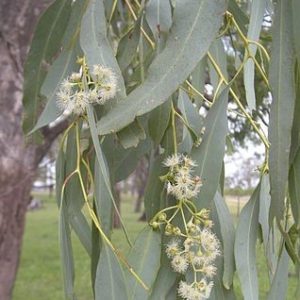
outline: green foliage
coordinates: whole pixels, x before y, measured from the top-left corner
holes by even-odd
[[[92,261],[92,284],[95,299],[175,299],[178,292],[186,300],[190,292],[211,299],[234,299],[235,295],[233,284],[235,271],[241,282],[241,289],[245,299],[259,299],[259,286],[256,264],[256,248],[258,239],[262,243],[267,262],[270,284],[268,299],[284,299],[287,292],[287,279],[289,256],[299,269],[299,206],[299,64],[298,1],[276,1],[274,16],[270,11],[269,1],[249,1],[249,6],[238,1],[230,0],[227,8],[224,0],[141,1],[96,0],[78,1],[56,1],[45,13],[39,22],[25,68],[24,102],[25,112],[24,127],[26,131],[39,129],[55,120],[62,106],[69,125],[62,138],[57,163],[57,197],[60,214],[61,251],[66,298],[75,299],[73,250],[70,234],[73,229]],[[218,189],[223,190],[225,150],[232,136],[246,136],[247,132],[265,147],[265,161],[259,168],[261,180],[243,209],[235,230],[227,205]],[[111,239],[113,212],[120,216],[114,195],[114,184],[128,177],[143,156],[148,157],[150,163],[144,203],[148,224],[133,246],[121,219],[122,228],[130,249],[128,256],[119,252]],[[210,262],[211,271],[205,271],[206,265],[193,261],[208,251],[199,237],[206,230],[215,244],[215,257]],[[165,248],[171,243],[169,235],[179,238],[173,244],[177,256]],[[189,247],[189,238],[199,251],[195,253]],[[205,82],[211,86],[212,94],[205,87]],[[269,19],[274,20],[274,25],[266,25]],[[268,127],[268,139],[262,124]],[[222,244],[220,256],[218,240]],[[191,174],[194,161],[197,165]],[[208,211],[214,223],[213,228]]]
[[[25,80],[24,85],[24,97],[23,102],[25,110],[25,115],[23,123],[24,132],[29,132],[36,124],[41,108],[43,98],[40,93],[41,87],[46,75],[48,65],[51,65],[55,56],[59,51],[61,45],[65,30],[67,27],[71,9],[71,0],[58,0],[53,3],[43,15],[40,20],[33,38],[32,45],[30,49],[24,69],[24,76]]]

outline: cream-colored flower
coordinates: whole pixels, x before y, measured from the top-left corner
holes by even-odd
[[[187,156],[184,155],[183,158],[184,165],[187,167],[192,168],[197,166],[196,162],[192,160],[192,159]]]
[[[165,159],[163,163],[166,167],[174,167],[180,163],[180,155],[174,154],[170,156]]]
[[[65,92],[70,93],[72,89],[72,85],[73,86],[71,82],[67,79],[65,79],[61,82],[60,86],[60,90]]]
[[[180,253],[180,250],[179,241],[175,239],[172,240],[167,244],[166,249],[166,253],[169,258],[172,258]]]
[[[178,291],[178,293],[182,298],[187,299],[191,299],[192,288],[188,283],[184,281],[180,281]]]
[[[203,298],[198,298],[201,299],[208,299],[211,293],[211,291],[213,286],[213,282],[211,280],[208,284],[207,281],[204,279],[201,280],[201,281],[194,284],[195,287],[193,288],[199,292],[199,296]]]
[[[57,94],[56,95],[57,99],[57,103],[56,101],[58,107],[61,111],[65,111],[67,110],[71,111],[72,109],[72,102],[71,95],[67,92],[64,90],[59,90]]]
[[[180,255],[175,255],[171,262],[172,269],[173,268],[176,272],[181,273],[185,273],[188,267],[188,263],[185,257]]]
[[[69,78],[70,82],[79,82],[81,79],[81,74],[76,72],[75,72],[71,74]]]
[[[100,87],[98,91],[98,103],[100,104],[104,104],[106,101],[115,97],[117,90],[116,82],[115,81],[111,81]]]
[[[80,115],[84,113],[88,104],[88,93],[87,93],[83,91],[78,91],[80,92],[76,92],[73,97],[73,107],[72,112],[75,114]]]
[[[96,88],[93,89],[88,92],[88,99],[90,103],[94,103],[98,101],[98,92]]]
[[[203,265],[201,269],[201,271],[206,277],[211,278],[215,276],[217,271],[217,270],[216,266],[215,266],[211,264],[206,264],[208,265]]]

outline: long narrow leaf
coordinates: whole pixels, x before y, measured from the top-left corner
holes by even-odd
[[[270,173],[271,197],[270,222],[276,217],[280,219],[282,217],[284,204],[285,192],[288,177],[289,161],[289,152],[291,141],[291,131],[293,119],[295,96],[294,73],[294,59],[292,35],[292,18],[291,20],[292,11],[291,0],[287,1],[278,1],[274,24],[274,29],[272,51],[272,55],[270,65],[270,82],[273,93],[273,100],[271,106],[270,116],[269,137],[271,145],[270,152]]]
[[[62,39],[70,17],[71,7],[71,0],[56,0],[46,11],[41,18],[37,26],[27,60],[24,67],[24,95],[23,102],[25,113],[25,118],[23,122],[23,128],[25,132],[29,132],[35,125],[41,108],[42,100],[40,93],[40,89],[47,73],[46,65],[52,63],[52,59],[56,55],[60,48]]]
[[[200,1],[198,0],[183,0],[176,3],[176,6],[173,19],[173,25],[166,45],[164,49],[155,59],[149,68],[147,76],[144,83],[130,94],[127,98],[120,102],[112,109],[100,120],[98,129],[101,134],[105,134],[118,131],[133,121],[136,116],[142,115],[150,111],[167,100],[168,98],[193,70],[206,52],[216,35],[222,20],[222,14],[225,9],[225,4],[223,0]]]
[[[133,247],[130,252],[128,258],[129,263],[145,283],[151,288],[156,278],[158,270],[160,265],[161,243],[161,237],[160,233],[154,231],[151,227],[147,226],[138,236]],[[143,289],[136,280],[136,279],[128,274],[128,281],[130,297],[128,299],[132,300],[143,299],[147,299],[150,292]]]
[[[198,165],[195,169],[195,174],[201,177],[203,184],[196,202],[198,207],[204,207],[208,208],[212,203],[213,198],[217,190],[222,169],[223,158],[225,151],[225,142],[227,131],[227,112],[228,88],[225,88],[210,110],[204,122],[205,132],[201,143],[199,147],[193,149],[191,153],[192,158],[196,161]]]
[[[125,88],[123,78],[112,48],[108,39],[107,34],[107,29],[104,6],[102,0],[90,0],[90,1],[85,14],[84,14],[81,26],[80,39],[80,44],[83,51],[87,59],[87,62],[90,67],[96,64],[101,64],[111,68],[117,76],[118,86],[118,93],[121,97],[125,97]]]
[[[256,245],[258,229],[259,201],[260,184],[255,190],[250,199],[245,206],[242,211],[239,220],[236,231],[236,238],[234,248],[237,272],[240,279],[241,284],[244,297],[245,300],[259,300],[258,291],[258,281],[256,265]]]
[[[259,39],[262,23],[266,8],[266,0],[253,0],[251,7],[250,20],[248,29],[247,38],[253,41],[258,41]],[[246,94],[246,98],[250,111],[256,108],[255,84],[255,67],[253,59],[249,59],[244,66],[244,82]],[[257,46],[253,44],[249,44],[249,51],[252,56],[255,57]]]
[[[102,249],[99,262],[97,268],[95,286],[95,300],[128,300],[127,288],[126,283],[125,277],[121,266],[116,256],[106,243],[103,243]]]

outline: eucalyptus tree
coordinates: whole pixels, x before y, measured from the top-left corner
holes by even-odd
[[[74,262],[71,239],[71,229],[79,238],[91,259],[91,278],[95,299],[224,299],[235,299],[233,276],[237,273],[245,299],[259,299],[259,294],[256,261],[256,244],[260,239],[265,251],[270,283],[268,299],[284,299],[287,291],[289,260],[299,269],[299,192],[298,185],[300,173],[299,134],[299,64],[300,52],[298,15],[300,6],[297,0],[266,1],[184,0],[177,1],[99,0],[82,1],[56,0],[45,13],[38,24],[25,69],[24,102],[24,129],[32,139],[41,140],[40,130],[63,120],[69,123],[63,134],[57,164],[57,202],[59,207],[61,252],[66,298],[75,299],[74,284]],[[265,161],[260,167],[260,181],[242,212],[236,228],[224,199],[224,172],[223,161],[228,134],[228,122],[233,115],[246,120],[252,134],[258,138],[265,147]],[[145,154],[150,156],[150,169],[144,201],[148,224],[132,244],[122,221],[124,234],[131,248],[127,256],[119,252],[110,240],[113,211],[117,209],[112,190],[112,184],[126,178]],[[259,112],[259,103],[271,101],[269,119]],[[204,90],[208,73],[213,90],[210,98]],[[262,33],[262,23],[270,21],[273,25]],[[260,93],[255,85],[258,79],[263,82]],[[263,46],[267,35],[272,48]],[[264,132],[260,122],[267,124],[268,132]],[[236,63],[228,65],[229,55]]]

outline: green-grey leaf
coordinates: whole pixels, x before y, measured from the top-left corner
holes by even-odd
[[[34,126],[38,118],[38,114],[40,113],[42,96],[40,94],[40,89],[47,72],[47,65],[52,63],[52,59],[59,51],[64,33],[67,26],[71,10],[71,0],[56,0],[46,11],[42,16],[36,28],[29,53],[24,68],[24,93],[23,102],[25,113],[25,117],[23,123],[23,128],[25,132],[29,132]]]
[[[291,141],[291,131],[293,119],[295,96],[294,71],[294,59],[292,35],[292,11],[291,0],[285,1],[280,0],[277,4],[277,8],[274,21],[272,53],[270,65],[270,83],[272,91],[273,99],[271,106],[270,115],[269,138],[271,144],[269,165],[270,169],[271,198],[270,223],[276,215],[279,220],[282,216],[283,212],[286,185],[288,177],[289,159],[289,152]]]
[[[275,275],[274,276],[267,298],[267,300],[280,299],[286,299],[286,295],[288,286],[288,276],[289,256],[286,250],[284,249],[283,248],[278,264]]]
[[[136,272],[146,284],[150,288],[151,288],[156,278],[160,264],[161,244],[161,236],[159,232],[155,232],[150,226],[146,226],[138,236],[135,242],[133,247],[130,251],[128,258],[129,265],[131,265]],[[127,273],[129,291],[130,295],[128,299],[133,300],[143,299],[147,299],[149,292],[144,289],[140,285],[133,276]]]
[[[235,269],[234,252],[235,230],[232,218],[229,210],[224,199],[218,191],[214,197],[214,201],[217,212],[220,225],[220,229],[222,238],[223,250],[224,267],[223,280],[223,284],[226,289],[230,289],[231,285],[232,285],[234,272]]]
[[[163,159],[159,155],[159,157],[151,159],[149,173],[145,190],[144,203],[147,220],[151,220],[154,216],[161,208],[161,196],[163,191],[164,183],[160,180],[159,176],[163,176],[166,171],[162,163]]]
[[[293,216],[296,224],[300,225],[300,185],[299,187],[300,179],[300,149],[299,149],[293,163],[292,164],[290,168],[289,177],[289,192],[292,211]]]
[[[63,79],[64,79],[79,68],[76,62],[76,58],[79,54],[81,50],[77,47],[75,47],[70,50],[62,52],[55,62],[54,62],[49,71],[42,86],[41,90],[41,94],[46,97],[48,101],[35,126],[32,131],[38,130],[40,128],[54,121],[61,113],[56,104],[56,94]]]
[[[109,246],[104,242],[102,248],[97,268],[95,284],[95,300],[128,300],[128,295],[125,277],[121,266],[118,259],[114,253]]]
[[[248,25],[249,21],[248,17],[245,13],[239,6],[236,2],[236,0],[229,0],[228,5],[228,11],[233,14],[234,17],[242,31],[245,35],[247,34],[246,25]]]
[[[189,153],[192,148],[193,144],[199,139],[201,131],[203,127],[203,119],[198,112],[198,108],[193,105],[191,101],[186,92],[180,89],[178,99],[178,108],[182,116],[187,122],[191,129],[187,128],[186,125],[183,125],[183,134],[182,141],[178,148],[181,153]]]
[[[133,28],[126,33],[121,39],[118,46],[117,55],[117,60],[119,65],[122,72],[128,67],[136,54],[138,45],[139,44],[140,34],[140,27],[141,25],[140,18],[135,24]]]
[[[258,291],[258,282],[256,264],[256,245],[258,229],[259,201],[260,183],[253,193],[250,199],[242,210],[237,227],[236,232],[236,238],[234,248],[237,272],[240,280],[243,293],[245,300],[259,300]]]
[[[104,153],[108,163],[109,169],[114,176],[115,182],[126,179],[134,170],[139,160],[143,156],[151,150],[151,143],[150,139],[146,139],[140,142],[136,148],[134,147],[126,149],[123,148],[114,136],[107,136],[104,140],[102,145]]]
[[[123,78],[112,48],[109,41],[107,37],[107,28],[103,0],[91,0],[83,17],[81,26],[80,39],[80,44],[83,51],[87,59],[88,66],[99,64],[109,67],[113,70],[117,78],[118,85],[118,89],[117,96],[123,97],[126,95],[124,83]]]
[[[117,133],[118,139],[119,137],[120,142],[125,149],[132,147],[137,147],[138,143],[139,145],[140,140],[145,140],[146,136],[145,132],[139,121],[137,119],[131,124],[130,124]]]
[[[258,41],[259,39],[262,23],[266,8],[266,0],[253,0],[251,6],[250,20],[248,29],[247,38],[253,41]],[[256,108],[255,84],[255,68],[253,60],[249,59],[244,66],[244,83],[247,103],[250,110],[251,111]],[[251,43],[248,48],[250,53],[249,54],[255,57],[257,46]]]
[[[127,98],[120,102],[105,115],[99,122],[99,130],[101,134],[106,134],[117,131],[121,129],[133,121],[136,116],[142,115],[150,111],[167,100],[168,98],[192,71],[205,54],[218,31],[222,18],[222,14],[225,9],[225,1],[221,0],[202,1],[196,0],[183,0],[176,3],[172,29],[164,49],[154,60],[148,70],[148,73],[144,83],[134,90]]]
[[[77,1],[72,5],[71,14],[62,42],[63,48],[62,52],[50,67],[44,82],[41,88],[41,95],[47,98],[47,103],[43,111],[39,117],[37,123],[31,132],[32,132],[54,121],[61,113],[56,105],[56,99],[55,95],[62,80],[69,76],[73,72],[78,71],[80,65],[76,64],[76,57],[82,54],[78,41],[80,25],[79,21],[82,17],[87,0]]]
[[[164,245],[162,249],[161,260],[161,265],[159,270],[153,287],[152,292],[148,300],[165,300],[169,291],[170,291],[176,280],[176,274],[172,268],[170,264],[170,260],[169,259],[166,255]]]
[[[147,2],[146,9],[145,8],[146,19],[152,32],[154,36],[159,38],[161,32],[168,32],[171,27],[172,23],[172,21],[171,6],[169,1],[159,0],[151,0]]]
[[[293,127],[292,125],[291,142],[290,155],[289,160],[291,165],[300,147],[300,66],[297,62],[296,75],[296,81],[295,79],[296,87],[296,100],[294,110]]]
[[[269,212],[271,200],[270,194],[270,190],[269,175],[263,174],[261,180],[260,190],[259,197],[259,223],[261,227],[264,247],[265,248],[266,258],[268,262],[269,272],[270,278],[275,273],[276,261],[277,259],[273,240],[274,236],[273,232],[269,226]]]
[[[205,55],[200,61],[196,67],[193,71],[191,75],[192,77],[192,82],[194,87],[199,91],[203,93],[207,74],[206,75],[207,60]],[[195,95],[195,98],[197,106],[200,108],[202,104],[203,99],[199,95]]]
[[[171,104],[171,100],[169,100],[164,103],[156,108],[150,113],[148,122],[149,134],[153,141],[155,145],[158,145],[161,141],[163,137],[170,120]]]
[[[62,265],[63,273],[64,285],[65,295],[67,299],[75,299],[74,286],[74,267],[73,254],[71,238],[70,226],[68,222],[68,215],[67,206],[64,201],[60,206],[59,229],[60,245]]]
[[[223,74],[226,80],[228,78],[227,65],[227,55],[225,51],[223,43],[221,39],[216,39],[212,44],[210,48],[210,52],[212,56],[218,65]],[[209,71],[211,82],[215,90],[217,88],[219,81],[219,76],[217,72],[214,68],[210,62],[209,65]]]
[[[95,190],[94,192],[96,209],[97,211],[97,215],[100,221],[103,230],[107,236],[109,236],[112,228],[113,208],[113,207],[110,194],[105,183],[105,179],[103,177],[103,173],[100,168],[99,166],[99,162],[95,159],[94,176]]]
[[[209,208],[210,205],[217,190],[221,173],[224,154],[225,152],[225,143],[227,131],[227,110],[228,88],[225,88],[210,110],[204,122],[205,132],[200,146],[193,149],[191,153],[192,158],[196,161],[198,165],[195,169],[195,173],[203,180],[203,185],[199,195],[195,201],[196,205],[200,208],[204,207]]]
[[[300,2],[297,0],[292,0],[292,9],[293,17],[292,15],[293,23],[293,31],[294,43],[297,56],[298,63],[300,63],[300,20],[299,16],[300,10]]]
[[[223,282],[225,267],[224,255],[221,255],[216,259],[215,264],[217,268],[217,275],[213,278],[214,284],[211,294],[209,299],[214,300],[235,300],[235,296],[233,290],[233,284],[228,289],[224,286]],[[223,216],[219,215],[218,210],[221,208],[217,208],[217,204],[218,200],[213,202],[213,206],[211,212],[211,218],[214,224],[213,229],[214,232],[225,247],[226,237],[223,237],[222,228],[224,225],[224,221]]]

